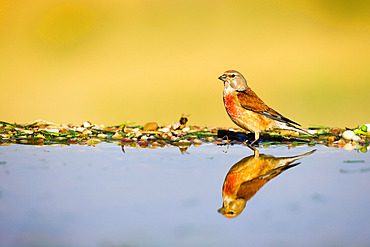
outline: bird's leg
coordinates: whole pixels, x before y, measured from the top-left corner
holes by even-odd
[[[257,158],[259,157],[259,151],[251,145],[255,144],[253,143],[259,139],[259,133],[256,132],[255,135],[255,140],[250,144],[247,143],[250,139],[247,140],[242,143],[247,146],[251,149],[252,149],[254,153],[254,157]]]
[[[259,156],[259,151],[254,147],[248,144],[247,145],[248,147],[253,150],[254,154],[254,158],[258,158]]]
[[[258,159],[259,157],[259,152],[256,148],[254,151],[254,158]]]
[[[250,144],[247,146],[250,148],[254,151],[254,157],[257,158],[259,157],[259,152],[255,147],[254,149],[253,145],[259,138],[259,132],[255,132],[255,140]]]
[[[255,140],[249,145],[252,146],[259,138],[259,132],[255,132]]]
[[[228,142],[227,149],[228,150],[224,151],[222,152],[227,153],[230,145],[230,141],[227,135],[224,136],[227,138],[227,144]]]

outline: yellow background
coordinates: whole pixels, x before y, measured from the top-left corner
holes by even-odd
[[[226,113],[222,101],[223,83],[217,79],[225,70],[236,69],[243,73],[252,89],[271,107],[287,117],[306,126],[318,125],[325,126],[354,127],[370,121],[370,74],[369,70],[370,40],[369,1],[268,1],[221,1],[177,0],[159,1],[155,0],[127,1],[36,0],[26,1],[0,0],[0,79],[1,91],[0,120],[21,123],[42,119],[60,123],[81,123],[87,120],[100,124],[117,124],[127,121],[143,124],[149,121],[156,121],[160,124],[167,124],[179,119],[182,113],[189,114],[190,124],[213,126],[233,126]]]

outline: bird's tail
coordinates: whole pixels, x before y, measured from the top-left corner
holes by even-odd
[[[315,137],[315,136],[308,132],[304,130],[289,124],[290,125],[286,125],[281,129],[290,130],[291,130],[299,132],[303,134],[308,135],[314,137]]]
[[[315,149],[313,150],[303,154],[290,157],[282,157],[276,158],[274,164],[276,168],[272,170],[267,174],[265,175],[269,176],[273,173],[280,173],[283,171],[295,166],[299,165],[301,163],[292,163],[304,157],[308,156],[312,154],[317,150]]]

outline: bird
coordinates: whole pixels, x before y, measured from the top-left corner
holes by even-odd
[[[257,157],[253,155],[243,158],[232,166],[228,172],[225,178],[222,189],[223,206],[217,211],[228,218],[233,218],[239,215],[244,209],[247,202],[268,182],[286,170],[300,164],[301,163],[292,163],[306,156],[310,155],[316,151],[316,149],[303,154],[290,157],[276,157],[269,155],[261,154]]]
[[[311,134],[306,131],[299,128],[300,124],[297,123],[285,117],[273,109],[266,105],[248,85],[246,80],[241,73],[235,70],[226,70],[218,79],[224,82],[223,99],[224,105],[229,116],[234,123],[243,129],[254,133],[254,141],[249,146],[255,150],[252,146],[259,138],[261,133],[263,133],[277,129],[286,130],[291,130],[312,136]]]

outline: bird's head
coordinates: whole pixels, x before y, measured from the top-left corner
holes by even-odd
[[[233,218],[239,215],[244,209],[246,205],[247,202],[248,201],[242,198],[234,198],[233,200],[229,201],[226,198],[223,203],[223,207],[219,209],[218,208],[218,212],[228,218]]]
[[[223,75],[222,75],[217,79],[219,79],[224,82],[224,86],[226,87],[230,87],[235,90],[242,91],[246,90],[248,87],[246,79],[244,78],[242,74],[235,70],[226,70]]]

